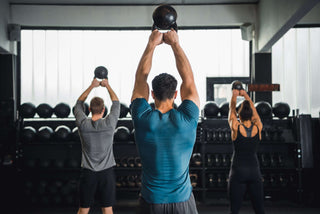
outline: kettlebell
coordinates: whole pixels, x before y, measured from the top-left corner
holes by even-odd
[[[94,78],[103,79],[108,79],[108,70],[103,66],[99,66],[95,68],[94,73]]]
[[[237,90],[244,90],[243,85],[243,83],[241,81],[237,80],[236,80],[231,83],[232,85],[232,90],[236,89]]]
[[[178,31],[177,22],[176,24],[177,15],[176,11],[172,6],[168,5],[161,5],[155,9],[152,16],[154,23],[152,27],[152,31],[156,29],[161,30],[170,30],[172,27],[176,32]]]

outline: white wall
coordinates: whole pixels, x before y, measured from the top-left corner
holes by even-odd
[[[152,26],[152,14],[156,6],[63,6],[41,5],[11,5],[12,17],[12,22],[25,26],[34,26],[85,27],[145,27]],[[255,14],[256,6],[252,4],[246,5],[227,5],[175,6],[173,7],[177,10],[178,16],[177,22],[179,26],[226,26],[235,25],[237,26],[247,22],[253,23],[255,20]]]
[[[10,16],[9,11],[10,13],[9,3],[8,5],[8,0],[1,0],[0,3],[0,54],[1,52],[5,53],[10,51],[10,43],[7,38],[7,25],[9,22]]]

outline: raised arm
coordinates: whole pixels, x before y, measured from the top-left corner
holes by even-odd
[[[100,84],[102,86],[106,88],[110,96],[110,99],[113,101],[119,101],[119,100],[116,94],[113,90],[109,84],[108,80],[107,79],[103,79]]]
[[[152,60],[154,51],[157,45],[160,45],[163,41],[162,42],[163,36],[164,35],[157,30],[154,30],[150,36],[149,39],[147,46],[141,58],[136,72],[135,81],[133,92],[131,99],[131,103],[134,99],[139,98],[145,98],[148,102],[149,94],[149,87],[147,83],[147,79],[151,69],[152,65]]]
[[[179,39],[177,33],[172,28],[171,30],[164,34],[164,42],[169,45],[170,45],[173,51],[175,58],[176,62],[176,66],[182,80],[181,88],[180,89],[181,99],[182,101],[187,99],[193,101],[198,107],[199,109],[200,105],[200,101],[199,97],[194,80],[194,78],[191,66],[187,57],[185,53],[179,43]]]
[[[239,95],[244,97],[245,99],[249,101],[252,111],[253,115],[252,113],[252,119],[251,119],[254,124],[258,126],[260,133],[263,127],[259,114],[258,114],[256,109],[251,99],[245,90],[240,90]]]
[[[237,96],[239,96],[239,90],[234,89],[233,91],[232,89],[232,97],[229,106],[229,112],[228,119],[229,125],[232,131],[237,130],[238,125],[239,123],[237,119],[236,106]]]
[[[100,84],[100,83],[97,79],[93,79],[93,80],[90,86],[82,93],[78,99],[80,101],[85,101],[92,89],[99,86]]]

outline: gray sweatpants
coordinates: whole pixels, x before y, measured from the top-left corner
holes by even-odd
[[[189,200],[182,202],[175,203],[161,204],[151,204],[147,202],[141,197],[139,199],[139,205],[137,210],[137,214],[198,214],[194,197],[193,193],[191,193]]]

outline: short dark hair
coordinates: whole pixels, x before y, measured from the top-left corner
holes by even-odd
[[[253,112],[252,113],[252,109],[249,101],[248,100],[244,100],[241,105],[238,112],[241,120],[245,121],[247,120],[251,120]]]
[[[173,98],[174,95],[176,90],[177,84],[177,80],[171,75],[166,73],[162,73],[155,77],[152,81],[152,89],[154,93],[154,95],[158,100],[162,101]]]
[[[101,114],[103,112],[104,106],[104,100],[102,98],[98,97],[93,97],[90,102],[90,109],[92,113],[92,115],[97,114]]]

